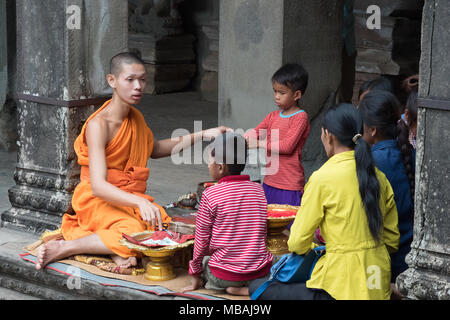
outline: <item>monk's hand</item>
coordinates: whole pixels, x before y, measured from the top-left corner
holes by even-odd
[[[143,199],[139,202],[138,207],[140,211],[141,216],[144,221],[149,223],[149,224],[156,229],[157,225],[158,226],[160,231],[162,230],[162,219],[161,214],[159,208],[152,203],[148,200],[143,198],[140,199]]]
[[[255,137],[248,137],[248,136],[245,138],[247,143],[247,147],[250,149],[257,149],[258,147],[258,139]]]
[[[203,280],[200,277],[196,276],[191,276],[191,285],[181,289],[180,293],[186,293],[184,292],[194,291],[204,286]]]
[[[210,129],[203,131],[203,139],[206,141],[210,141],[218,136],[227,132],[233,132],[235,131],[231,128],[223,126],[221,126],[219,127]]]

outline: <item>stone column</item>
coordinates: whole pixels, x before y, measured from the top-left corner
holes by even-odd
[[[0,4],[0,113],[2,109],[5,102],[8,89],[7,74],[8,76],[7,67],[7,36],[6,31],[7,33],[6,14],[6,1],[2,1]]]
[[[302,104],[312,123],[312,129],[303,157],[305,168],[307,175],[320,166],[324,153],[320,140],[319,114],[324,107],[334,101],[334,96],[339,86],[341,77],[342,26],[343,2],[332,0],[277,0],[273,1],[253,0],[242,1],[238,0],[228,0],[220,2],[219,88],[219,124],[246,130],[259,124],[267,114],[277,109],[273,99],[272,85],[270,80],[275,71],[285,63],[292,62],[301,62],[309,73],[309,85]]]
[[[79,0],[43,0],[38,2],[30,0],[16,0],[17,20],[17,87],[18,121],[18,160],[15,175],[16,185],[9,190],[9,196],[12,208],[1,215],[2,224],[8,227],[25,229],[37,233],[58,228],[64,212],[71,212],[71,195],[79,179],[79,168],[73,146],[83,123],[96,107],[106,100],[104,96],[109,93],[104,79],[108,72],[109,58],[127,48],[127,2],[122,0],[83,1]]]
[[[420,66],[420,78],[418,124],[418,147],[417,151],[414,235],[411,251],[406,260],[410,268],[397,278],[397,285],[404,296],[409,299],[450,299],[450,168],[448,137],[450,136],[450,62],[448,58],[448,53],[450,49],[450,3],[445,0],[430,0],[425,3],[423,14],[422,35],[422,56]]]

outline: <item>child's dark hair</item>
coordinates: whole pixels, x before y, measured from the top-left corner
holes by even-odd
[[[342,145],[355,150],[356,171],[359,185],[359,190],[365,210],[370,231],[373,237],[378,243],[380,236],[383,224],[383,219],[379,205],[380,191],[380,185],[375,170],[375,166],[370,146],[362,139],[363,131],[363,121],[360,112],[353,105],[344,103],[329,108],[324,115],[322,127],[335,136]]]
[[[408,110],[408,126],[410,127],[413,125],[417,124],[417,109],[418,105],[417,101],[418,95],[417,91],[411,91],[411,92],[408,97],[405,110]]]
[[[393,83],[388,79],[382,76],[381,76],[377,78],[369,81],[367,81],[361,85],[359,92],[359,98],[364,93],[368,91],[378,90],[382,90],[390,92],[394,94],[395,94],[395,89]]]
[[[289,88],[294,92],[300,90],[303,96],[307,90],[309,76],[307,72],[302,65],[295,63],[290,63],[282,66],[273,76],[271,80],[272,82],[276,82],[283,85],[287,86]]]
[[[371,127],[375,127],[382,137],[384,138],[397,140],[398,147],[402,154],[402,158],[403,162],[409,182],[412,200],[414,199],[415,181],[415,171],[413,163],[413,154],[412,147],[409,142],[409,132],[408,128],[403,120],[401,120],[401,107],[399,102],[395,96],[391,93],[386,91],[374,90],[367,94],[361,102],[359,106],[365,125]]]
[[[246,140],[243,137],[233,133],[226,133],[221,136],[217,137],[215,141],[211,145],[211,156],[215,158],[216,162],[221,163],[227,165],[229,174],[232,175],[240,175],[245,168],[247,159],[248,147]]]

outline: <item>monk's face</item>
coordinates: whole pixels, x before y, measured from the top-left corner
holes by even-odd
[[[144,90],[146,86],[147,76],[146,70],[144,66],[140,64],[130,64],[122,63],[122,69],[119,75],[111,75],[108,79],[109,84],[114,90],[114,94],[119,96],[122,100],[128,104],[137,104],[142,98]]]

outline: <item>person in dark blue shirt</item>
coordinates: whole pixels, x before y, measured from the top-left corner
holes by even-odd
[[[405,123],[401,120],[401,110],[399,102],[392,93],[382,90],[375,90],[369,92],[360,103],[359,108],[363,118],[365,128],[364,133],[364,138],[372,147],[372,153],[377,168],[384,173],[393,188],[398,214],[400,238],[399,250],[391,256],[391,282],[395,283],[397,276],[408,268],[405,259],[410,250],[410,245],[413,239],[414,200],[415,158],[415,152],[408,139],[408,129]]]

